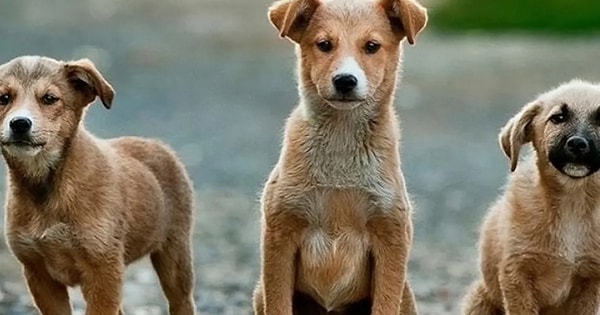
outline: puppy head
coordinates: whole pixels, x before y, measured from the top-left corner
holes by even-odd
[[[399,61],[401,54],[400,43],[405,37],[410,44],[414,44],[418,33],[425,27],[427,20],[426,10],[414,0],[282,0],[275,3],[269,10],[270,21],[279,31],[281,36],[286,37],[299,45],[301,87],[307,95],[316,95],[335,108],[342,109],[352,109],[370,99],[380,99],[386,95],[378,95],[377,91],[385,91],[391,93],[396,83]]]
[[[511,172],[516,169],[520,147],[527,142],[531,142],[538,155],[539,162],[546,163],[560,174],[573,178],[584,178],[597,172],[600,167],[600,86],[577,80],[573,80],[539,96],[535,101],[527,105],[515,116],[511,118],[500,134],[500,142],[505,154],[511,159]]]
[[[0,66],[0,144],[3,154],[12,158],[22,159],[34,157],[41,153],[59,154],[65,142],[74,134],[83,114],[84,110],[98,95],[106,108],[110,108],[115,92],[90,61],[85,59],[71,62],[64,62],[44,57],[32,56],[24,56],[12,60]]]

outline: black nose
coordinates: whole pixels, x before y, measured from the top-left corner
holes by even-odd
[[[573,154],[574,155],[580,155],[588,153],[590,149],[588,140],[582,137],[578,136],[571,136],[567,141],[565,145],[567,151]]]
[[[32,121],[28,118],[24,117],[16,117],[9,121],[9,123],[10,129],[16,134],[24,134],[30,131],[32,125]]]
[[[344,94],[351,92],[357,85],[358,82],[356,77],[352,75],[348,74],[340,74],[333,77],[333,83],[337,91]]]

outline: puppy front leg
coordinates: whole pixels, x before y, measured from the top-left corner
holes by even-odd
[[[401,310],[401,305],[406,303],[402,303],[403,298],[412,298],[411,293],[403,297],[403,292],[407,284],[406,279],[406,273],[410,244],[412,237],[412,230],[408,224],[409,219],[404,212],[391,215],[382,215],[371,219],[368,224],[369,233],[371,237],[372,245],[372,253],[374,260],[374,264],[372,274],[373,283],[372,314],[376,315],[417,314],[414,305],[412,310]]]
[[[23,264],[23,273],[27,283],[29,290],[40,313],[44,315],[71,315],[72,313],[67,287],[52,278],[43,265],[38,262],[33,264]]]
[[[587,280],[582,280],[572,288],[572,292],[570,297],[562,309],[564,310],[564,314],[597,315],[600,308],[600,280],[594,279],[585,279]]]
[[[296,257],[298,237],[300,226],[295,218],[280,213],[267,215],[263,233],[263,249],[262,278],[264,306],[264,314],[256,314],[259,315],[293,315],[292,302],[294,291],[294,286],[296,270]]]
[[[105,260],[96,261],[95,263],[86,265],[82,277],[82,283],[81,287],[82,293],[87,305],[86,315],[116,315],[121,314],[121,302],[124,268],[125,268],[121,257],[105,257]]]
[[[499,280],[502,293],[504,306],[506,315],[538,315],[540,308],[536,299],[531,282],[530,277],[520,269],[520,265],[518,263],[510,262],[504,265],[500,272]]]

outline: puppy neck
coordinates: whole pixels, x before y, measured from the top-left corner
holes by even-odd
[[[339,110],[332,107],[323,100],[315,98],[308,98],[305,93],[301,98],[301,103],[298,109],[302,122],[307,128],[304,134],[300,150],[301,154],[306,154],[313,184],[322,187],[345,188],[360,188],[387,187],[382,182],[381,173],[387,170],[396,170],[399,165],[399,130],[394,110],[390,102],[374,104],[362,104],[351,110]],[[383,189],[376,194],[388,196],[393,194]]]
[[[7,164],[10,184],[12,188],[31,198],[38,203],[42,203],[46,201],[61,181],[65,172],[69,169],[69,165],[73,159],[77,159],[76,155],[85,154],[86,150],[83,146],[89,136],[83,126],[79,126],[75,131],[72,136],[65,139],[61,149],[43,151],[33,156],[21,156],[17,157],[9,154],[3,150],[3,155]]]
[[[545,196],[545,200],[552,200],[555,205],[563,204],[564,200],[576,202],[575,208],[582,210],[595,210],[600,204],[600,200],[598,196],[600,193],[600,173],[593,174],[584,178],[574,179],[560,173],[548,162],[537,159],[537,168],[539,175],[540,184],[542,192]],[[563,197],[568,195],[568,199]]]
[[[37,185],[46,182],[58,165],[62,157],[62,152],[58,151],[47,151],[43,150],[35,155],[28,155],[24,153],[17,155],[8,152],[4,149],[1,150],[7,164],[10,177],[33,185]]]

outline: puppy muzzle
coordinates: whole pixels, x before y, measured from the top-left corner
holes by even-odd
[[[573,178],[581,178],[586,177],[594,173],[600,169],[600,154],[597,143],[590,135],[579,135],[564,136],[551,150],[549,156],[549,160],[557,170],[566,175]]]

